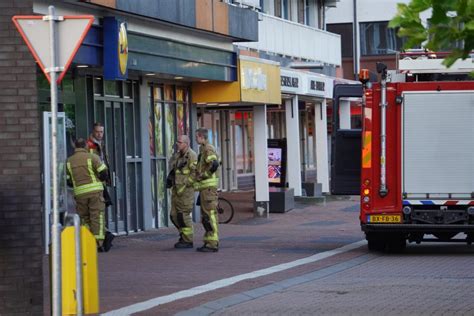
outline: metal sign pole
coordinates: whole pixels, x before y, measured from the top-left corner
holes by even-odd
[[[49,17],[43,17],[49,20],[50,30],[50,51],[51,63],[49,71],[51,80],[50,84],[51,96],[51,107],[52,117],[51,121],[52,125],[51,133],[52,137],[52,175],[53,197],[53,214],[52,237],[52,314],[55,316],[59,316],[62,314],[61,307],[61,265],[60,242],[60,230],[58,204],[57,152],[57,73],[58,69],[56,69],[57,62],[56,57],[57,52],[56,33],[56,19],[54,6],[49,6],[48,11]]]

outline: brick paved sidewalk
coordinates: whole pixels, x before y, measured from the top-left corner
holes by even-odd
[[[296,208],[284,214],[270,214],[269,219],[253,218],[253,192],[220,193],[233,203],[236,213],[231,223],[220,225],[220,249],[218,253],[199,253],[193,249],[177,250],[172,247],[179,237],[174,227],[118,237],[114,240],[114,246],[109,253],[99,253],[100,311],[104,312],[113,310],[154,298],[167,295],[219,280],[307,257],[363,239],[358,220],[358,197],[327,202],[326,205],[316,204],[296,204]],[[234,286],[166,304],[139,315],[170,315],[202,305],[204,301],[210,301],[242,291],[277,281],[292,274],[298,275],[309,271],[310,267],[300,267],[286,273],[238,283]],[[201,223],[195,223],[195,248],[202,244],[201,238],[204,232]],[[322,266],[331,264],[335,258],[318,263]]]
[[[111,310],[208,283],[213,281],[295,260],[320,252],[339,247],[352,242],[363,239],[358,222],[358,198],[329,202],[325,205],[296,205],[297,208],[284,214],[271,214],[269,219],[253,218],[253,192],[240,192],[238,193],[221,193],[234,204],[236,215],[230,224],[220,225],[220,252],[212,254],[197,253],[195,249],[177,250],[172,247],[177,239],[177,233],[174,228],[164,228],[154,231],[116,238],[111,252],[99,255],[101,312]],[[170,303],[169,311],[172,315],[176,311],[188,309],[198,303],[190,299],[185,302]],[[204,232],[200,224],[195,224],[195,247],[201,245],[201,238]],[[224,295],[226,291],[219,291],[218,295]]]

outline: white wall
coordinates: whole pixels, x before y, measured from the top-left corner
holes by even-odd
[[[409,3],[410,0],[357,0],[357,13],[359,22],[376,21],[387,21],[392,19],[397,14],[397,3]],[[342,0],[337,3],[337,8],[328,8],[326,12],[326,24],[339,23],[349,23],[353,21],[353,0]]]

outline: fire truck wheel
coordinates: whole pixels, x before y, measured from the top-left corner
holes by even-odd
[[[387,244],[387,248],[388,252],[398,253],[403,251],[406,247],[406,238],[402,235],[400,235],[396,234],[389,237]]]
[[[384,251],[385,249],[385,241],[384,237],[380,234],[372,233],[366,233],[366,238],[368,242],[368,249],[371,251]]]

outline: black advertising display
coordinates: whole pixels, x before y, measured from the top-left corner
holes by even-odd
[[[286,183],[286,139],[267,139],[268,155],[268,180],[270,186],[280,187],[284,187]]]

